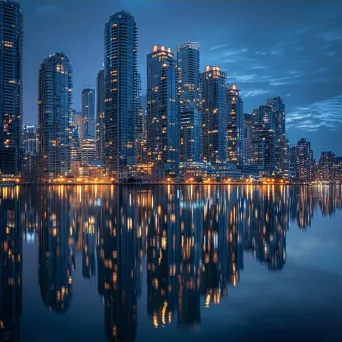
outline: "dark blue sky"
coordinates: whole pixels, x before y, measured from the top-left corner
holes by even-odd
[[[199,41],[201,46],[201,70],[208,64],[220,66],[228,75],[228,82],[237,84],[242,93],[245,113],[264,103],[266,97],[280,95],[286,103],[287,117],[287,131],[290,143],[294,144],[300,137],[305,137],[312,142],[316,158],[321,151],[332,150],[342,155],[342,9],[342,1],[288,1],[190,0],[21,0],[25,23],[24,64],[24,123],[37,123],[37,89],[38,67],[45,57],[52,53],[63,51],[70,58],[74,71],[74,107],[79,111],[81,107],[81,91],[86,84],[95,87],[97,71],[102,67],[104,48],[103,29],[111,14],[122,9],[129,11],[135,17],[139,31],[139,68],[143,81],[143,93],[146,86],[146,55],[155,43],[170,46],[174,52],[177,44],[188,40]]]

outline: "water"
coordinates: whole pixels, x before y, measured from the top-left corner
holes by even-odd
[[[342,210],[342,188],[325,186],[316,187],[282,186],[227,186],[146,186],[142,187],[98,186],[19,188],[0,188],[0,262],[1,272],[0,293],[0,341],[177,341],[251,341],[342,341]]]

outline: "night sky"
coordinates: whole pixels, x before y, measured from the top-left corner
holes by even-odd
[[[37,91],[38,67],[45,57],[54,52],[64,52],[70,59],[74,72],[73,106],[79,111],[81,107],[81,93],[83,86],[96,86],[96,74],[103,64],[104,46],[104,26],[112,13],[123,9],[130,12],[137,21],[139,42],[139,71],[142,76],[142,89],[145,94],[146,82],[146,57],[155,43],[170,47],[174,53],[176,45],[185,41],[199,41],[201,46],[201,72],[207,64],[220,66],[228,75],[228,83],[237,83],[244,101],[244,112],[248,113],[254,108],[264,103],[268,96],[281,96],[285,102],[287,114],[287,133],[291,144],[295,144],[299,138],[305,137],[311,142],[317,159],[321,151],[332,150],[336,153],[342,155],[342,11],[342,1],[283,1],[203,0],[169,0],[21,0],[24,18],[24,123],[37,123]]]

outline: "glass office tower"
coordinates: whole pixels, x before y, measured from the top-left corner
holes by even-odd
[[[103,68],[98,72],[97,79],[97,110],[96,127],[97,157],[98,160],[103,160],[104,156],[104,150],[105,118],[104,114],[105,108],[104,110],[105,100],[105,73]]]
[[[206,66],[205,72],[201,73],[200,77],[201,91],[202,129],[203,127],[203,161],[213,164],[225,163],[227,160],[227,114],[226,91],[226,86],[225,82],[227,77],[226,73],[222,72],[218,66]]]
[[[179,139],[178,120],[176,98],[176,70],[174,56],[170,49],[164,46],[154,45],[151,53],[147,55],[147,136],[148,154],[149,162],[153,163],[154,177],[158,179],[162,179],[166,176],[175,176],[177,172],[179,160]]]
[[[46,58],[40,66],[39,70],[38,91],[38,130],[37,134],[38,144],[38,161],[41,180],[47,181],[59,176],[67,176],[70,172],[70,125],[72,98],[72,69],[68,57],[63,53],[56,53]]]
[[[17,176],[20,172],[21,158],[21,134],[23,105],[22,104],[22,91],[23,93],[22,78],[23,32],[23,16],[19,4],[13,1],[0,0],[0,174]]]
[[[199,74],[200,62],[199,43],[195,42],[186,42],[177,46],[177,100],[180,125],[180,162],[183,163],[200,162],[201,154],[201,134],[202,120],[199,108]]]
[[[82,90],[82,107],[83,129],[83,139],[94,139],[96,135],[96,128],[95,105],[95,91],[96,90],[87,88]]]
[[[129,171],[136,163],[136,111],[138,106],[135,103],[137,96],[137,29],[134,17],[127,12],[121,11],[111,16],[105,27],[105,159],[105,165],[109,174],[116,175],[120,178],[126,178]]]
[[[240,92],[235,84],[232,84],[227,87],[226,93],[227,99],[228,120],[227,131],[227,136],[228,140],[227,145],[228,150],[227,154],[228,162],[234,163],[238,166],[242,166],[243,162],[243,118],[243,102],[240,96]]]

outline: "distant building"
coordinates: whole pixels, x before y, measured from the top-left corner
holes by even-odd
[[[263,105],[253,111],[251,115],[252,125],[252,141],[250,154],[249,165],[253,165],[258,167],[260,171],[264,171],[267,173],[272,173],[275,169],[275,148],[276,142],[275,123],[272,108],[268,106]]]
[[[82,114],[77,112],[73,108],[72,113],[72,118],[70,122],[70,159],[72,164],[75,161],[80,161],[81,159],[81,145],[83,128],[83,124]]]
[[[37,129],[35,125],[25,125],[23,131],[23,150],[24,152],[22,160],[22,167],[21,171],[23,180],[29,182],[36,181],[37,172],[37,165],[36,161],[37,155],[36,156],[37,148]]]
[[[309,142],[305,140],[307,139],[303,138],[298,141],[298,142],[296,146],[296,170],[297,180],[301,181],[308,182],[312,181],[313,177],[313,151],[312,151],[310,142]]]
[[[22,138],[21,133],[22,127],[23,101],[23,89],[22,85],[23,69],[23,17],[20,6],[17,2],[0,0],[0,5],[0,174],[17,176],[20,172],[22,148]]]
[[[97,160],[104,160],[104,150],[105,128],[105,72],[103,68],[98,72],[97,79],[97,105],[96,128],[96,132],[97,148],[96,146],[97,154]]]
[[[226,91],[226,87],[225,83],[227,77],[226,73],[222,72],[218,66],[206,66],[205,71],[200,75],[201,93],[202,126],[203,132],[203,161],[208,163],[215,164],[226,163],[227,159],[227,114]]]
[[[335,163],[335,155],[333,152],[329,151],[327,152],[322,152],[318,162],[318,167],[319,179],[320,181],[329,182],[334,182],[335,180],[335,171],[336,171],[334,167]]]
[[[40,66],[39,70],[38,91],[38,128],[37,132],[38,142],[38,162],[41,180],[50,180],[58,176],[67,176],[70,172],[70,124],[72,96],[72,69],[68,57],[63,53],[56,53],[46,58]]]
[[[173,54],[170,48],[158,45],[154,45],[151,53],[147,55],[147,138],[148,156],[149,162],[153,163],[154,177],[158,179],[162,179],[167,175],[175,175],[177,171],[179,159],[179,135],[177,115],[176,94],[176,68]]]
[[[137,76],[137,27],[134,18],[128,12],[120,11],[111,16],[105,27],[105,153],[104,162],[109,174],[125,178],[130,168],[135,166],[136,162],[136,122]]]
[[[342,183],[342,157],[340,156],[336,156],[334,160],[334,169],[335,181],[341,183]]]
[[[96,128],[95,105],[95,91],[96,90],[87,88],[82,90],[82,108],[83,128],[83,132],[82,139],[92,139],[96,137]]]
[[[146,121],[144,107],[142,102],[141,87],[141,79],[140,74],[138,74],[137,85],[137,96],[136,103],[137,107],[136,114],[136,164],[145,164],[147,161],[147,154],[146,145],[147,141],[146,130]]]
[[[272,108],[274,124],[275,134],[275,169],[279,174],[286,175],[288,174],[288,142],[286,139],[286,132],[285,121],[286,115],[285,110],[285,106],[281,98],[279,96],[277,97],[269,98],[266,103],[266,104]]]
[[[250,153],[251,152],[252,136],[253,131],[252,126],[252,121],[251,114],[246,114],[245,112],[243,123],[244,127],[243,140],[243,164],[245,165],[249,165]]]
[[[81,146],[81,162],[82,166],[89,166],[92,162],[96,160],[96,139],[92,139],[88,138],[90,139],[82,139]]]
[[[243,139],[244,127],[243,122],[244,118],[243,113],[243,102],[240,96],[240,93],[235,84],[228,85],[226,92],[227,102],[228,121],[227,124],[227,158],[228,162],[234,163],[238,166],[242,166],[243,162]]]
[[[289,171],[288,175],[290,179],[295,180],[297,177],[297,164],[296,150],[296,146],[293,146],[289,148]]]
[[[200,65],[200,60],[199,43],[195,42],[188,42],[177,45],[177,95],[178,113],[180,125],[180,162],[182,163],[201,162],[202,119],[199,107],[199,99],[200,75],[199,71]]]
[[[35,154],[37,149],[37,140],[36,129],[37,129],[35,125],[26,125],[24,126],[23,135],[24,155]]]

